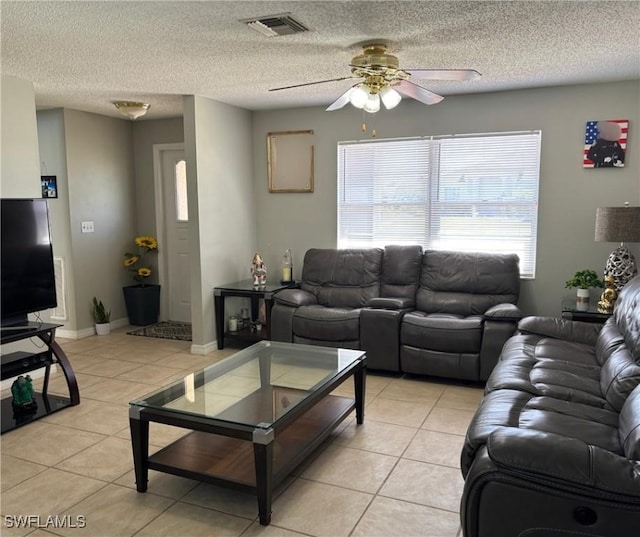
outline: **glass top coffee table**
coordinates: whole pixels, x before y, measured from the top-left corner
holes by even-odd
[[[272,490],[323,441],[339,423],[355,409],[357,424],[363,424],[366,371],[366,354],[361,351],[262,341],[204,369],[199,370],[168,386],[130,403],[130,423],[137,491],[146,492],[149,469],[249,491],[257,494],[260,524],[266,525],[271,521]],[[149,457],[149,422],[156,422],[189,429],[193,431]],[[332,391],[351,376],[354,380],[354,397],[331,395]]]

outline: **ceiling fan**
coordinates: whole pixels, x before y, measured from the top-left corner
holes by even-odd
[[[350,64],[352,74],[349,76],[270,89],[269,91],[277,91],[331,82],[353,79],[362,79],[350,88],[328,107],[327,112],[343,108],[349,102],[355,107],[371,113],[378,112],[381,103],[388,109],[394,108],[401,100],[402,96],[409,97],[428,105],[439,103],[444,97],[428,90],[412,81],[411,77],[417,80],[472,80],[482,76],[478,71],[471,69],[400,69],[397,57],[387,53],[387,45],[382,43],[364,45],[362,54],[355,56]]]

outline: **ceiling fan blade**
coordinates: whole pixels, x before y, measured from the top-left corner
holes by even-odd
[[[404,71],[408,73],[413,77],[420,80],[471,80],[479,78],[482,76],[479,72],[473,69],[457,70],[459,69],[405,69]]]
[[[325,110],[328,111],[332,111],[343,108],[346,104],[350,102],[350,95],[353,90],[355,86],[355,84],[345,92]]]
[[[444,99],[443,97],[407,80],[404,80],[393,86],[394,89],[403,95],[410,97],[423,103],[429,105],[438,103]]]
[[[299,84],[288,86],[269,89],[269,91],[276,91],[295,88],[325,83],[345,80],[350,79],[358,78],[360,77],[348,76],[332,79],[312,82]]]

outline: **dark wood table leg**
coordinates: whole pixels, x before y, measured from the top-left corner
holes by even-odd
[[[265,321],[266,339],[271,341],[271,311],[273,307],[274,302],[273,298],[273,294],[269,293],[267,296],[266,294],[264,299],[265,305]]]
[[[216,329],[216,333],[217,345],[218,349],[224,349],[224,341],[225,321],[224,317],[225,313],[224,296],[221,294],[214,294],[214,309]]]
[[[357,424],[362,424],[364,421],[364,408],[366,384],[366,366],[361,366],[354,374],[355,401],[356,407],[356,418]]]
[[[136,488],[138,492],[146,492],[148,484],[148,457],[149,435],[149,421],[140,418],[140,409],[131,406],[130,411],[130,427],[134,464],[136,484]]]
[[[261,525],[266,526],[270,524],[271,520],[272,497],[273,487],[273,430],[263,431],[256,431],[254,434],[254,456],[256,479],[256,484],[259,512],[259,520]],[[262,438],[257,438],[258,434]]]
[[[76,377],[70,362],[64,351],[54,339],[54,334],[47,336],[43,334],[38,336],[39,338],[49,346],[51,350],[62,370],[65,376],[69,390],[71,405],[78,405],[80,401],[79,391]]]

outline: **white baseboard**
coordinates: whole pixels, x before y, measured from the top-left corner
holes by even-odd
[[[61,338],[77,340],[96,335],[95,327],[93,326],[88,328],[82,329],[77,331],[69,330],[62,328],[56,330],[56,336]],[[129,324],[128,318],[122,318],[116,320],[109,323],[112,330],[126,326],[130,325]]]
[[[192,344],[190,350],[191,354],[198,355],[205,355],[217,350],[217,341],[215,340],[211,342],[204,345],[196,345]]]

